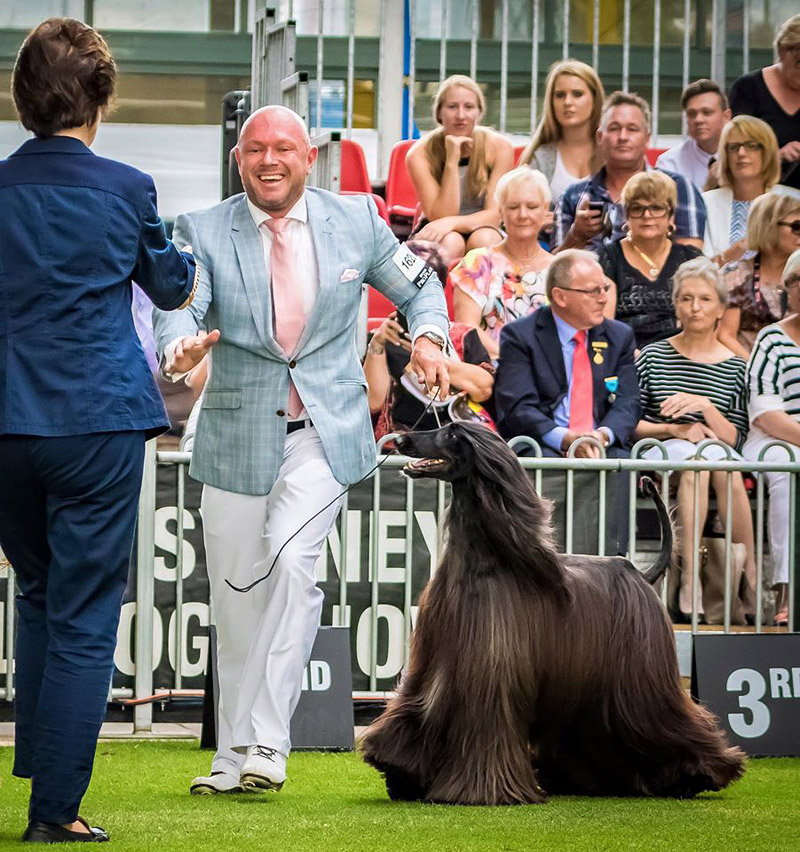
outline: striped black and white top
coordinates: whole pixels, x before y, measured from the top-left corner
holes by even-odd
[[[689,413],[678,419],[668,420],[660,413],[660,406],[669,397],[677,393],[686,393],[704,396],[710,399],[716,407],[736,428],[737,439],[733,449],[740,450],[747,435],[749,424],[747,412],[746,383],[745,379],[747,363],[737,355],[716,363],[703,363],[691,360],[678,352],[667,339],[643,347],[637,362],[644,420],[653,423],[681,423],[704,422],[701,413]]]
[[[782,410],[800,422],[800,345],[791,338],[778,323],[765,326],[758,334],[748,364],[747,379],[750,396],[749,410],[751,421],[767,411]]]

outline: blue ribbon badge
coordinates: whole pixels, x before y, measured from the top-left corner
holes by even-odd
[[[608,402],[612,404],[616,401],[616,391],[618,390],[619,382],[617,375],[604,378],[604,383],[606,388],[609,393]]]

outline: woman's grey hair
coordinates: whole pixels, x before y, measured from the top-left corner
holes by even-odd
[[[800,278],[800,249],[796,249],[788,258],[782,272],[782,283],[787,284],[791,279]]]
[[[500,177],[496,186],[494,197],[495,202],[500,209],[504,206],[509,192],[526,184],[533,186],[541,198],[544,206],[550,205],[552,195],[550,187],[546,177],[541,171],[525,166],[521,166],[510,171]]]
[[[701,256],[692,259],[681,264],[673,275],[672,284],[672,293],[673,303],[677,304],[681,287],[684,281],[690,278],[698,278],[713,285],[721,302],[725,304],[727,300],[728,288],[720,269],[711,259]]]

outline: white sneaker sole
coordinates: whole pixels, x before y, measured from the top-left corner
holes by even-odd
[[[224,795],[242,793],[247,792],[242,785],[234,786],[228,789],[221,790],[210,784],[204,783],[190,785],[190,795],[197,795],[207,796],[216,795]]]
[[[265,790],[278,791],[282,788],[284,782],[276,782],[263,775],[252,773],[245,773],[240,776],[240,782],[243,788],[247,791]]]

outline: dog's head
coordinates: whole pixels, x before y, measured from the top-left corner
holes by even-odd
[[[494,432],[479,424],[466,422],[453,422],[437,430],[405,433],[395,442],[399,452],[415,459],[404,467],[404,473],[413,478],[429,477],[454,482],[469,478],[477,473],[485,478],[494,479],[512,474],[518,477],[521,471],[515,456],[506,443]]]

